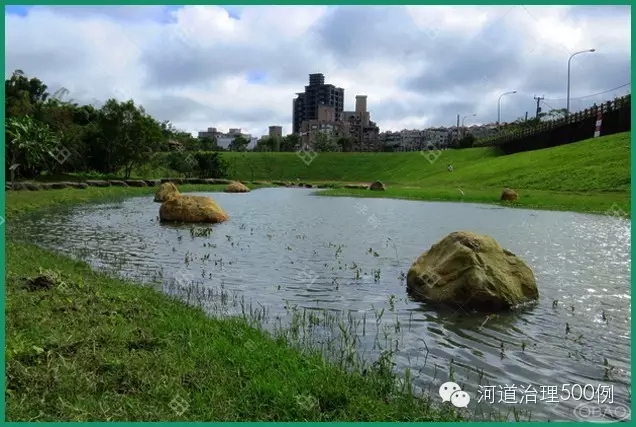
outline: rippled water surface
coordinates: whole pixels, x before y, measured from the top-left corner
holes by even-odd
[[[395,350],[396,370],[410,368],[415,385],[435,393],[450,375],[472,395],[471,409],[492,405],[479,397],[479,386],[516,387],[515,393],[495,393],[494,405],[505,412],[515,406],[532,412],[532,419],[572,419],[573,409],[586,400],[563,399],[550,404],[546,387],[558,387],[560,397],[565,384],[611,386],[614,402],[630,405],[631,372],[630,367],[630,272],[630,223],[616,218],[581,214],[510,209],[459,203],[431,203],[382,199],[329,198],[312,195],[312,190],[273,188],[242,194],[209,193],[231,215],[231,221],[213,226],[211,235],[192,236],[190,226],[161,225],[157,220],[158,206],[150,196],[129,199],[123,203],[89,205],[35,216],[10,225],[10,233],[72,255],[81,254],[96,267],[115,267],[124,275],[147,281],[160,275],[165,282],[197,282],[220,295],[266,311],[265,328],[289,321],[291,311],[313,310],[319,313],[343,313],[358,341],[359,353],[375,361],[382,350]],[[526,261],[536,274],[540,295],[538,304],[515,313],[490,317],[434,308],[407,299],[404,276],[415,259],[443,236],[458,230],[468,230],[489,235]],[[520,390],[536,390],[536,403],[531,402],[531,395]],[[242,310],[238,304],[227,304],[236,311]]]

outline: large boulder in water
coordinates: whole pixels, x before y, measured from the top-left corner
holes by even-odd
[[[175,184],[171,182],[167,182],[161,184],[155,194],[154,201],[157,202],[164,202],[173,196],[176,196],[180,194]]]
[[[236,181],[235,182],[231,182],[225,189],[224,191],[228,193],[245,193],[250,191],[250,189],[244,184],[240,182]]]
[[[229,219],[228,215],[224,211],[214,200],[206,196],[182,195],[176,195],[172,194],[166,201],[161,204],[159,212],[160,221],[165,222],[181,222],[204,223],[216,223],[223,222]]]
[[[538,299],[538,290],[534,275],[528,265],[511,252],[503,248],[491,237],[470,232],[453,232],[435,244],[415,261],[407,275],[407,291],[416,300],[432,303],[442,304],[480,311],[493,312],[505,310],[522,303]]]

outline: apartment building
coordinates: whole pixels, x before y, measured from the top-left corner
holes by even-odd
[[[304,92],[297,93],[297,97],[293,101],[293,114],[292,133],[296,134],[300,133],[301,124],[306,121],[318,120],[318,110],[319,106],[324,105],[333,107],[336,121],[340,121],[344,106],[344,89],[335,86],[331,84],[325,84],[325,77],[322,73],[309,74],[309,85],[305,87]]]
[[[254,137],[250,134],[241,132],[241,128],[230,128],[227,133],[221,133],[218,129],[214,127],[210,127],[205,131],[198,131],[198,137],[201,138],[207,137],[211,138],[215,138],[218,146],[224,149],[228,149],[230,145],[236,137],[241,136],[250,142],[249,143],[246,149],[253,149],[256,145],[258,138]]]
[[[354,151],[378,151],[381,147],[381,143],[379,137],[379,128],[376,123],[370,120],[370,114],[367,110],[367,95],[356,95],[355,111],[346,111],[342,113],[342,121],[344,122],[347,136],[353,140],[353,147]]]
[[[318,135],[322,133],[332,139],[337,139],[347,135],[347,130],[345,124],[342,120],[337,120],[336,110],[334,106],[320,105],[317,110],[316,119],[304,120],[301,124],[299,128],[300,141],[303,147],[315,148]]]

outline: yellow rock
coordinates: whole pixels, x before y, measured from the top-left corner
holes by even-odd
[[[534,274],[527,264],[511,252],[503,248],[491,237],[470,232],[453,232],[435,244],[415,261],[407,275],[407,290],[414,299],[424,302],[446,304],[467,310],[472,309],[491,313],[511,308],[516,305],[538,299],[539,294]]]
[[[226,188],[224,191],[228,193],[240,193],[249,192],[250,190],[247,186],[240,182],[234,181],[236,182],[231,182]]]
[[[229,219],[227,214],[212,198],[205,196],[183,195],[171,195],[169,199],[162,203],[159,212],[160,221],[165,222],[184,222],[207,223],[218,223],[223,222]]]
[[[168,182],[161,184],[155,194],[154,202],[163,202],[167,200],[172,196],[177,196],[180,194],[175,184],[171,182]]]

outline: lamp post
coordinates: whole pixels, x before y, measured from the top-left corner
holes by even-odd
[[[577,55],[585,53],[590,53],[595,52],[596,49],[586,49],[588,50],[579,51],[574,53],[570,56],[568,60],[567,82],[567,86],[566,109],[566,116],[569,116],[570,106],[570,80],[571,62],[572,58]]]
[[[512,91],[501,94],[498,100],[498,117],[497,124],[499,127],[500,122],[501,110],[501,100],[503,96],[511,94],[515,94],[517,93],[516,89],[515,91]]]
[[[474,117],[477,115],[473,113],[474,114],[467,115],[462,118],[462,123],[461,121],[462,127],[462,139],[464,138],[465,134],[465,127],[464,123],[466,118],[470,117]]]

